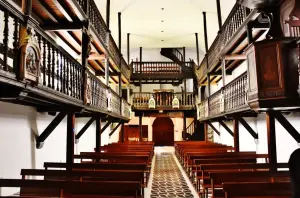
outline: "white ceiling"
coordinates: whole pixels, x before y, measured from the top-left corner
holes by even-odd
[[[111,14],[110,29],[117,44],[118,42],[118,12],[122,12],[122,48],[126,50],[127,44],[127,33],[131,33],[130,42],[131,48],[143,47],[148,48],[175,47],[195,47],[195,32],[199,33],[199,44],[201,49],[204,50],[203,16],[201,12],[207,11],[208,39],[210,44],[212,43],[218,31],[218,24],[216,4],[216,0],[111,0]],[[236,0],[221,0],[222,16],[224,22]],[[104,19],[106,19],[106,0],[95,0],[96,3]]]

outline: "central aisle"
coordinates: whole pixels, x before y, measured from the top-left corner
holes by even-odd
[[[182,169],[179,164],[178,160],[175,158],[174,151],[174,147],[156,147],[155,150],[155,160],[154,167],[152,184],[151,193],[151,198],[194,198],[198,197],[194,189],[191,185]]]

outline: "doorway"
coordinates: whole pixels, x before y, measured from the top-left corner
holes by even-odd
[[[156,118],[153,124],[153,141],[155,144],[155,146],[174,146],[174,125],[172,120],[168,117],[160,117]]]

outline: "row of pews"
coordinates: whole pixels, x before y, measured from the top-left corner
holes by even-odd
[[[258,154],[254,152],[235,152],[233,147],[221,144],[210,142],[188,141],[184,142],[175,142],[175,149],[176,155],[197,191],[201,197],[209,197],[210,194],[213,198],[289,198],[292,194],[289,171],[287,170],[288,164],[286,163],[270,164],[268,160],[268,155],[264,154]]]
[[[137,142],[133,143],[114,143],[101,147],[101,152],[83,152],[73,157],[81,163],[73,163],[69,164],[65,163],[49,162],[44,162],[44,169],[21,169],[21,179],[0,179],[0,187],[15,187],[20,188],[20,192],[11,197],[22,197],[26,198],[41,197],[70,197],[111,198],[144,198],[144,190],[147,186],[151,168],[151,164],[154,153],[154,146],[153,142]]]

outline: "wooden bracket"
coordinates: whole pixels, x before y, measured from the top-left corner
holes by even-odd
[[[246,129],[252,136],[253,138],[257,140],[258,138],[258,133],[255,132],[248,124],[243,118],[240,118],[238,119],[239,121]]]
[[[75,143],[77,144],[78,143],[80,138],[86,131],[91,125],[95,120],[95,118],[91,118],[86,124],[76,135]]]
[[[103,133],[112,122],[112,120],[108,120],[108,121],[105,126],[101,129],[101,135]]]
[[[223,126],[221,127],[225,128],[228,133],[233,137],[234,137],[234,133],[232,131],[224,122],[220,120],[219,123]]]
[[[110,136],[112,136],[114,133],[119,127],[123,122],[121,121],[123,120],[120,120],[117,126],[113,129],[109,135]]]
[[[220,132],[214,127],[210,121],[205,122],[220,136]]]
[[[43,147],[44,143],[44,142],[54,130],[61,122],[65,117],[68,114],[64,112],[60,112],[47,127],[42,133],[42,134],[37,137],[36,140],[36,147],[37,149],[41,149]]]
[[[300,135],[298,131],[293,127],[287,119],[283,116],[281,112],[275,112],[274,115],[276,119],[286,130],[297,142],[298,143],[300,143]]]

